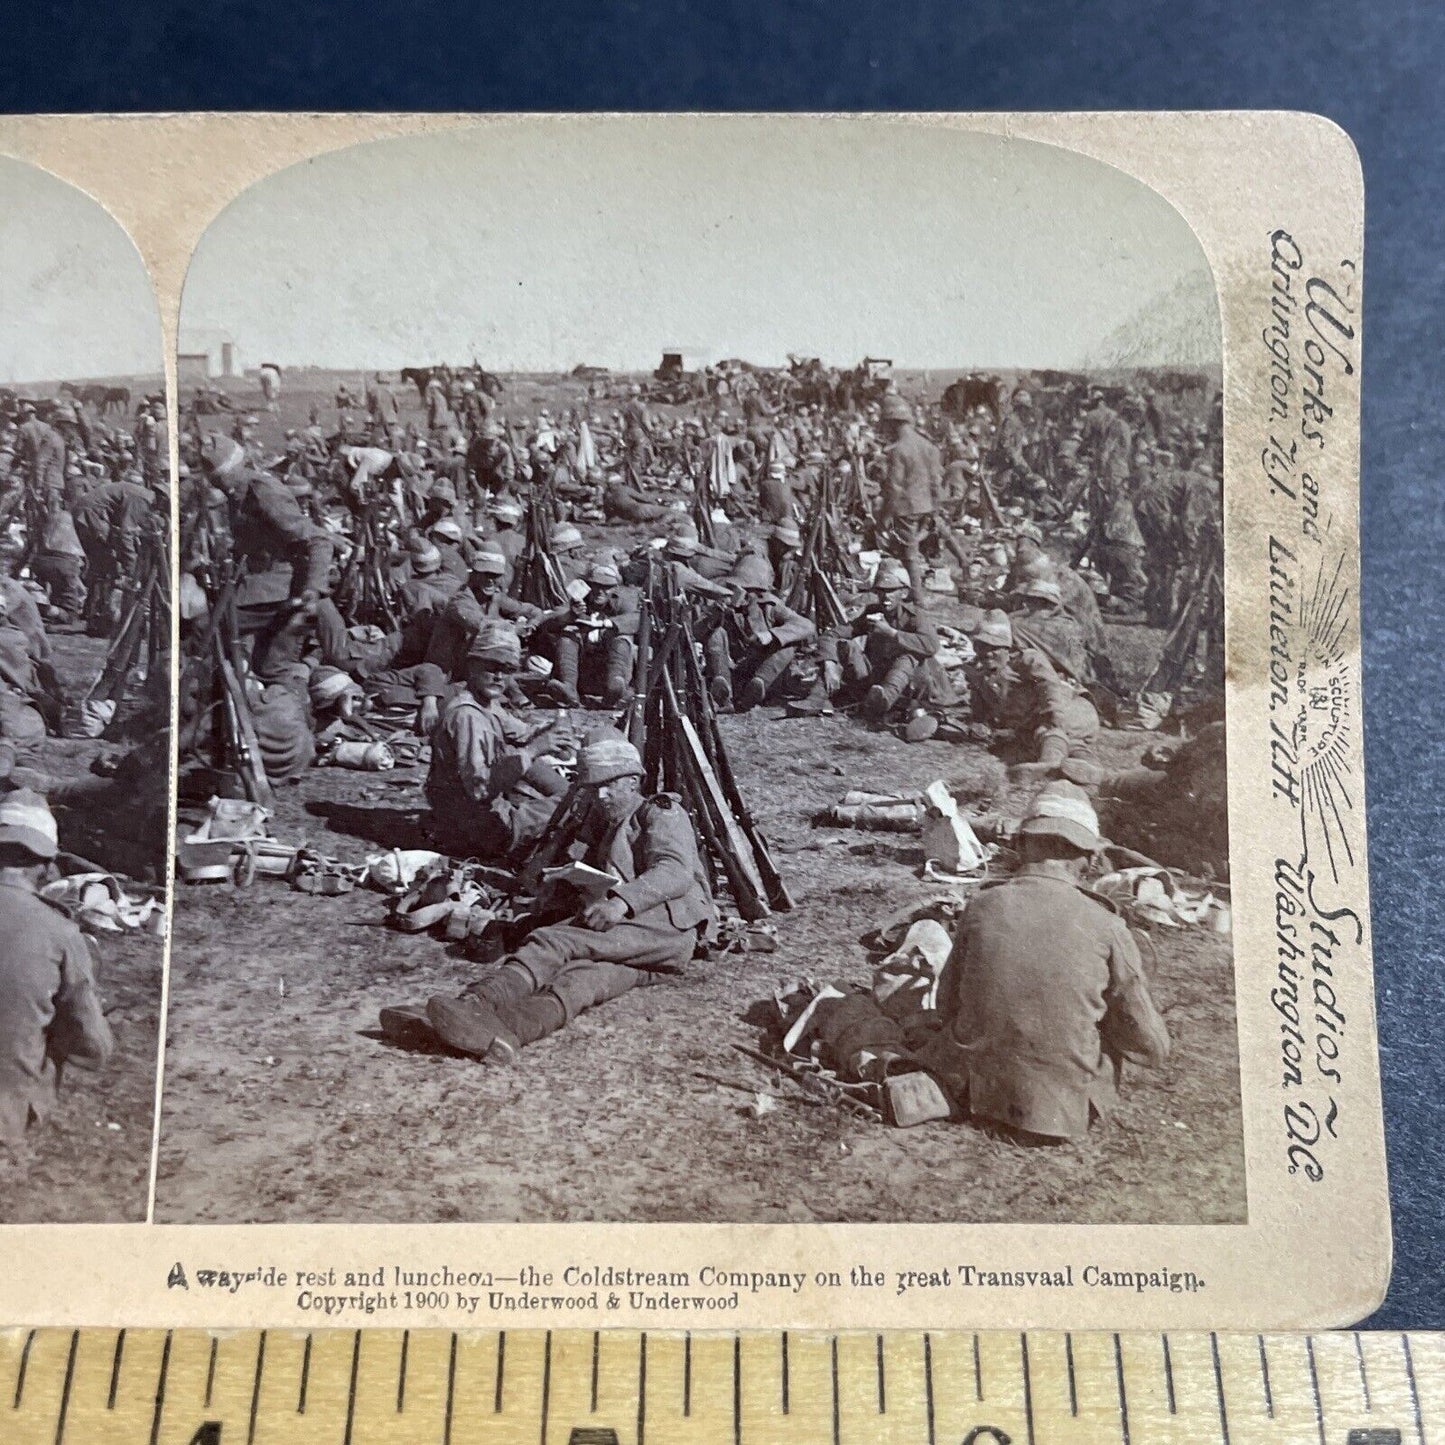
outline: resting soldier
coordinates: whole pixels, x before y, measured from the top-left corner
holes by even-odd
[[[849,624],[826,633],[819,642],[819,655],[823,665],[822,687],[836,702],[863,692],[862,710],[865,716],[882,721],[907,694],[920,663],[938,653],[939,641],[935,627],[924,612],[911,600],[909,576],[897,562],[886,559],[880,564],[873,586],[878,599]],[[823,702],[815,689],[814,701]]]
[[[567,784],[549,763],[534,760],[528,748],[553,727],[528,728],[502,705],[509,681],[520,666],[521,644],[515,632],[504,623],[488,619],[481,623],[466,655],[466,684],[447,701],[431,737],[431,759],[425,790],[432,816],[432,832],[437,846],[453,857],[505,862],[542,835]]]
[[[554,674],[547,689],[553,700],[568,708],[582,706],[582,695],[599,697],[604,707],[618,707],[631,689],[634,658],[634,642],[641,620],[641,597],[635,588],[624,586],[619,570],[608,562],[592,565],[586,576],[587,592],[584,601],[573,605],[571,620],[562,630],[555,643]]]
[[[785,677],[800,646],[817,636],[813,621],[789,609],[772,591],[772,570],[765,557],[752,553],[741,558],[731,578],[737,593],[735,603],[725,609],[703,641],[711,694],[718,707],[732,707],[735,697],[739,708],[745,710],[761,705]]]
[[[0,1143],[18,1144],[31,1119],[43,1119],[55,1101],[66,1065],[101,1067],[113,1052],[114,1040],[97,995],[92,951],[78,928],[64,912],[41,899],[37,893],[50,863],[59,851],[56,823],[43,796],[22,787],[0,800],[0,931],[6,942],[0,961]]]
[[[1009,879],[980,887],[964,914],[939,986],[939,1012],[964,1056],[969,1113],[1039,1140],[1076,1140],[1085,1136],[1093,1116],[1107,1118],[1115,1104],[1124,1060],[1159,1068],[1168,1059],[1168,1031],[1151,998],[1134,938],[1113,904],[1081,887],[1084,866],[1101,845],[1095,814],[1082,790],[1060,781],[1041,793],[1018,830],[1024,865]]]
[[[1019,765],[1022,772],[1053,773],[1068,757],[1088,758],[1099,729],[1099,717],[1083,688],[1055,664],[1041,645],[1028,645],[1023,637],[1016,638],[1007,614],[996,610],[985,614],[972,638],[978,660],[970,680],[977,721],[998,733],[1014,733],[1029,739],[1036,759]]]
[[[636,749],[619,736],[609,735],[591,741],[582,748],[578,782],[591,801],[580,836],[586,844],[586,862],[618,879],[605,894],[581,905],[571,919],[539,927],[490,974],[474,983],[459,997],[432,997],[425,1015],[435,1033],[456,1050],[500,1064],[511,1063],[520,1048],[563,1028],[585,1010],[684,969],[716,918],[690,821],[678,797],[665,793],[647,797],[641,791],[642,761]],[[397,1009],[382,1018],[386,1029],[418,1020],[415,1011]]]

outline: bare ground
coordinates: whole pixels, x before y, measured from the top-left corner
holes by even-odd
[[[847,719],[791,720],[772,710],[722,720],[734,766],[799,906],[778,918],[779,951],[699,961],[687,979],[636,992],[589,1013],[502,1072],[460,1057],[404,1052],[377,1034],[378,1009],[460,987],[475,969],[448,944],[383,928],[384,900],[371,891],[318,899],[280,884],[177,886],[156,1216],[160,1222],[421,1222],[469,1220],[1243,1222],[1246,1208],[1232,953],[1228,937],[1157,932],[1153,987],[1176,1044],[1166,1071],[1131,1070],[1118,1115],[1081,1145],[1029,1150],[961,1123],[899,1131],[797,1103],[792,1088],[730,1048],[762,1040],[773,989],[803,976],[866,981],[872,972],[859,935],[932,888],[920,881],[921,852],[902,836],[815,829],[810,818],[850,788],[914,791],[936,777],[975,787],[998,765],[979,747],[906,743]],[[381,776],[315,769],[280,801],[272,827],[278,836],[354,862],[380,846],[415,845],[423,768]],[[329,423],[335,380],[362,381],[362,372],[290,372],[278,415],[258,412],[267,446],[317,402]],[[585,388],[563,378],[511,378],[501,406],[513,419],[577,403]],[[1116,664],[1139,683],[1150,669],[1158,639],[1115,628]],[[778,1108],[755,1120],[744,1095],[696,1078],[701,1071],[778,1095]],[[1152,740],[1144,734],[1105,734],[1100,760],[1123,767]],[[228,382],[239,406],[258,404],[251,382]],[[414,391],[397,387],[407,414],[419,413]]]
[[[157,1212],[159,1221],[444,1221],[451,1220],[1239,1222],[1245,1199],[1230,942],[1208,933],[1156,935],[1155,991],[1177,1046],[1165,1072],[1132,1070],[1120,1113],[1080,1146],[1027,1149],[961,1124],[896,1131],[795,1102],[791,1089],[729,1047],[761,1040],[772,989],[803,976],[867,980],[870,966],[859,937],[893,910],[930,895],[911,838],[814,828],[809,819],[848,788],[915,789],[937,775],[962,784],[979,778],[988,756],[976,747],[905,743],[845,719],[791,720],[770,711],[723,720],[735,766],[799,903],[778,922],[778,952],[723,956],[697,964],[688,980],[639,991],[591,1012],[502,1071],[461,1058],[402,1051],[375,1034],[379,1007],[459,988],[475,967],[443,942],[382,929],[383,900],[371,891],[318,899],[274,881],[181,887],[177,899]],[[317,769],[278,804],[275,832],[353,861],[377,846],[356,835],[412,839],[422,770],[385,776]],[[747,1097],[694,1077],[699,1070],[779,1095],[780,1107],[758,1120],[747,1113]],[[1138,753],[1143,737],[1109,734],[1103,751],[1120,762]]]
[[[23,1144],[9,1154],[0,1147],[0,1221],[9,1223],[141,1221],[146,1215],[152,1133],[162,973],[162,941],[151,935],[108,935],[96,944],[100,955],[99,982],[105,1012],[116,1037],[116,1054],[101,1073],[72,1070],[65,1076],[59,1104],[44,1125],[32,1129]],[[69,631],[51,636],[56,668],[68,690],[81,689],[99,672],[106,643]],[[85,739],[48,739],[22,762],[67,779],[84,775],[103,744]]]

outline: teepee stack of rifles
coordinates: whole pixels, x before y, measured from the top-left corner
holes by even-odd
[[[695,823],[716,886],[724,883],[740,915],[750,922],[795,906],[735,777],[707,685],[695,636],[695,616],[692,604],[677,583],[671,566],[650,562],[636,661],[635,692],[627,717],[627,732],[644,759],[644,790],[676,792]]]
[[[378,498],[366,503],[356,514],[356,525],[351,551],[342,568],[335,600],[342,615],[354,623],[375,625],[392,632],[401,625],[394,599],[397,583],[391,569],[390,544],[384,514],[386,499]]]
[[[821,478],[803,532],[799,560],[786,601],[790,608],[810,618],[822,634],[847,622],[847,613],[837,585],[856,580],[858,573],[849,547],[845,516],[837,497],[837,482],[830,472],[825,472]]]
[[[166,672],[171,630],[170,567],[166,536],[158,530],[147,535],[142,544],[135,575],[127,579],[119,615],[112,629],[102,669],[85,696],[85,701],[108,701],[120,706],[136,681],[152,679]]]
[[[637,646],[634,693],[621,726],[644,759],[643,791],[679,794],[695,828],[715,895],[726,890],[742,918],[752,922],[795,906],[736,780],[718,725],[696,644],[693,607],[676,583],[670,566],[651,561]],[[581,789],[574,787],[558,808],[543,844],[522,869],[523,882],[536,882],[543,868],[565,854],[575,837],[586,807]]]
[[[247,666],[238,623],[236,590],[244,574],[214,543],[204,520],[182,540],[184,554],[200,558],[195,574],[206,595],[207,607],[203,624],[182,643],[187,655],[180,681],[181,719],[178,753],[183,770],[188,761],[201,765],[202,778],[210,790],[230,797],[224,778],[234,776],[246,798],[268,807],[275,797],[264,764],[245,681]]]
[[[511,592],[516,599],[550,611],[563,605],[567,601],[566,576],[550,546],[550,535],[556,508],[548,485],[534,483],[526,505],[524,544],[517,558]]]

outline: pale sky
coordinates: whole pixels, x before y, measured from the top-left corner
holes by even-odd
[[[581,362],[621,369],[652,368],[670,344],[776,365],[791,351],[850,366],[866,354],[890,356],[902,367],[1077,366],[1160,295],[1179,287],[1193,317],[1218,315],[1204,252],[1183,219],[1156,193],[1111,167],[1043,144],[897,122],[676,118],[512,119],[462,132],[369,143],[295,166],[255,186],[225,210],[203,237],[187,278],[181,327],[221,328],[233,335],[244,363],[363,368],[477,359],[500,370],[566,370]]]
[[[163,370],[160,320],[151,284],[141,259],[123,229],[95,200],[40,168],[0,156],[0,381],[8,383],[158,374]]]

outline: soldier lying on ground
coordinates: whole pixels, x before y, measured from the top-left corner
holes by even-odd
[[[997,610],[985,614],[973,638],[977,661],[969,680],[976,721],[999,735],[1015,734],[1029,748],[1033,758],[1018,765],[1019,772],[1045,774],[1055,772],[1068,757],[1088,757],[1099,728],[1098,714],[1079,684],[1062,672],[1039,647],[1018,644],[1007,615]]]

